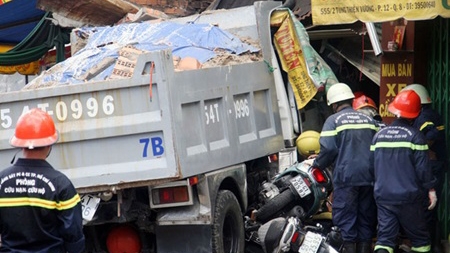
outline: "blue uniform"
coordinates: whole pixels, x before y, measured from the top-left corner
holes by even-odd
[[[369,166],[370,146],[372,138],[378,129],[373,119],[365,114],[355,111],[351,107],[347,107],[342,110],[328,117],[323,126],[320,136],[320,153],[314,162],[314,166],[324,169],[334,163],[333,174],[333,187],[354,186],[368,186],[372,185],[373,179],[368,172]]]
[[[429,147],[430,152],[429,153],[431,168],[436,179],[436,183],[434,187],[439,200],[442,191],[444,182],[445,174],[448,168],[447,149],[445,133],[445,129],[442,118],[435,110],[433,110],[430,104],[424,104],[419,115],[415,120],[413,126],[420,130],[424,135]],[[440,234],[438,216],[438,205],[435,208],[430,211],[426,210],[426,215],[428,222],[428,224],[432,239],[435,245],[440,245]],[[428,202],[426,199],[423,205],[428,206]]]
[[[345,108],[327,118],[322,129],[320,139],[320,152],[314,162],[313,166],[324,169],[333,164],[333,223],[341,229],[342,234],[344,241],[351,242],[367,242],[371,241],[374,235],[376,223],[376,207],[373,198],[373,178],[369,172],[369,166],[370,146],[372,138],[378,129],[372,117],[360,112],[355,111],[350,106]]]
[[[376,248],[385,247],[392,249],[396,246],[396,240],[401,225],[406,235],[411,241],[413,249],[424,249],[417,252],[425,252],[430,243],[424,213],[423,202],[427,197],[428,189],[433,187],[435,180],[429,167],[428,148],[424,136],[405,119],[397,119],[391,124],[381,129],[374,137],[371,147],[371,161],[373,161],[373,168],[371,168],[371,174],[375,177],[374,191],[374,195],[378,208],[378,239]]]
[[[85,239],[83,234],[80,198],[72,184],[66,176],[53,168],[47,161],[38,159],[19,159],[14,165],[0,172],[0,231],[2,239],[0,252],[33,253],[76,253],[83,252]]]
[[[422,106],[421,111],[419,115],[415,120],[413,126],[420,130],[424,135],[427,142],[432,142],[428,149],[433,152],[433,156],[430,157],[430,161],[433,173],[438,180],[436,185],[434,186],[438,195],[441,192],[444,175],[447,168],[447,149],[445,133],[445,128],[441,116],[435,111],[431,107],[431,105],[426,104]]]

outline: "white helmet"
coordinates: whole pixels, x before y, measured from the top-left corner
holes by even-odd
[[[432,101],[427,90],[423,85],[419,84],[412,84],[408,85],[404,88],[401,90],[412,90],[416,92],[419,96],[421,101],[421,104],[430,104]]]
[[[337,83],[332,85],[329,89],[327,93],[327,104],[330,105],[334,103],[342,101],[351,99],[355,97],[352,91],[348,85],[344,83]]]

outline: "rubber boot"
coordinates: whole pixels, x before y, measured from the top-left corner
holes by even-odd
[[[372,243],[370,242],[360,242],[356,244],[356,252],[359,253],[371,253],[372,251]]]
[[[343,253],[357,253],[356,248],[356,244],[351,242],[344,242],[344,246],[342,252]]]

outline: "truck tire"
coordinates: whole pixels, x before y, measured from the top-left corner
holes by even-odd
[[[294,195],[289,188],[284,191],[276,196],[258,210],[256,214],[256,219],[260,221],[266,221],[272,218],[275,218],[272,216],[281,210],[287,205],[295,200],[295,196]]]
[[[217,195],[216,202],[213,224],[212,237],[212,243],[213,253],[240,253],[244,252],[245,241],[244,240],[244,230],[243,217],[238,200],[232,192],[227,190],[220,190]]]

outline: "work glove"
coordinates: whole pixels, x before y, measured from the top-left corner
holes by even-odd
[[[428,206],[428,210],[432,210],[436,205],[437,201],[437,197],[436,192],[434,189],[430,189],[428,193],[430,205]]]

